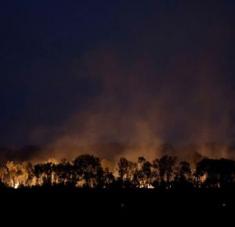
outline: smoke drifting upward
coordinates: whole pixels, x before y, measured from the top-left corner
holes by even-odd
[[[150,56],[141,54],[131,61],[126,61],[126,55],[112,48],[91,52],[85,57],[83,68],[79,73],[84,73],[89,79],[96,82],[99,89],[98,95],[88,100],[83,110],[76,113],[68,120],[56,134],[54,140],[49,146],[50,154],[60,158],[64,157],[71,158],[83,152],[93,152],[102,157],[115,159],[122,156],[133,159],[141,155],[151,159],[160,155],[159,147],[162,143],[185,144],[193,143],[202,145],[200,150],[203,155],[224,155],[224,148],[209,153],[204,144],[210,142],[225,144],[229,142],[227,133],[229,125],[229,104],[226,97],[226,90],[221,80],[222,71],[218,67],[218,63],[211,53],[207,55],[191,56],[191,53],[183,53],[174,60],[169,59],[164,69],[159,67]],[[114,143],[126,145],[116,149]],[[114,144],[108,148],[100,146],[102,144]]]
[[[79,77],[95,84],[95,94],[84,100],[83,107],[75,111],[68,120],[55,129],[47,129],[46,133],[51,141],[46,149],[45,156],[60,158],[73,158],[77,155],[85,152],[94,153],[103,158],[116,159],[122,156],[132,159],[142,155],[149,159],[161,155],[160,144],[165,143],[171,143],[180,146],[195,144],[199,146],[198,150],[202,155],[217,156],[232,156],[231,151],[228,155],[226,145],[231,142],[232,133],[230,128],[232,124],[230,116],[232,110],[231,106],[232,95],[227,83],[226,58],[230,34],[230,29],[225,20],[216,21],[218,12],[202,12],[197,8],[192,10],[190,6],[187,10],[179,8],[177,12],[168,12],[163,15],[151,13],[145,20],[130,21],[120,31],[128,37],[122,37],[125,41],[116,40],[108,41],[89,51],[75,64],[71,64],[71,71]],[[219,149],[208,149],[207,143],[218,143]],[[183,149],[184,155],[193,151],[189,149]]]

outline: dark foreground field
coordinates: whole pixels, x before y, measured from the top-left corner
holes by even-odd
[[[183,192],[163,192],[151,190],[81,190],[54,188],[49,189],[41,188],[31,190],[27,189],[13,190],[6,190],[1,193],[1,207],[5,211],[13,212],[15,215],[26,216],[30,214],[33,218],[39,221],[43,218],[49,221],[67,220],[69,222],[76,222],[88,216],[87,221],[94,220],[95,216],[103,220],[107,218],[113,218],[116,220],[120,220],[124,217],[132,218],[133,220],[144,219],[159,219],[163,217],[169,217],[176,213],[181,220],[188,215],[192,216],[197,220],[203,217],[207,216],[211,213],[220,215],[229,211],[235,209],[235,199],[233,191],[203,191],[191,192],[187,191]]]

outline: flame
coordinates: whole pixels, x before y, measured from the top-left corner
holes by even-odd
[[[14,189],[18,189],[20,185],[20,183],[18,182],[16,182],[13,187]]]
[[[17,162],[9,161],[0,167],[0,181],[8,187],[12,188],[17,189],[25,187],[43,186],[44,184],[55,185],[63,184],[63,186],[72,181],[76,187],[81,188],[88,185],[89,187],[94,188],[97,184],[95,177],[88,179],[90,180],[85,179],[84,175],[80,175],[74,170],[74,166],[73,162],[63,161],[59,162],[58,160],[54,159],[49,159],[44,162],[33,164],[28,162]],[[126,171],[123,175],[121,179],[128,182],[134,182],[137,188],[144,189],[152,189],[156,188],[155,182],[159,182],[161,181],[158,170],[153,167],[154,160],[152,164],[143,158],[138,163],[132,162],[127,160],[128,165]],[[114,178],[107,178],[105,182],[112,182],[112,179],[116,180],[120,179],[120,174],[117,167],[107,160],[101,160],[100,162],[103,173],[102,177],[110,176],[109,173]],[[202,185],[207,182],[208,176],[208,172],[201,176],[197,176],[193,179],[194,174],[198,170],[195,168],[191,168],[192,173],[191,178],[188,179],[192,182],[198,182]],[[149,163],[150,167],[147,170],[147,175],[143,169],[144,163]],[[172,177],[168,183],[174,180],[177,173],[177,166],[176,166]],[[39,164],[39,168],[38,173],[35,169],[38,164]],[[66,169],[67,164],[71,169]],[[220,187],[220,183],[214,187]],[[170,183],[167,187],[171,188]],[[105,184],[104,187],[108,187]]]

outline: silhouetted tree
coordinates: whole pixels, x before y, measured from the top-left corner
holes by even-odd
[[[189,163],[185,161],[182,161],[177,165],[176,170],[175,177],[173,185],[175,190],[193,190],[194,184],[193,186],[192,177],[192,171]]]
[[[235,170],[235,161],[224,159],[217,160],[213,159],[204,159],[197,164],[196,173],[197,180],[200,181],[202,186],[209,187],[214,187],[219,188],[225,186],[234,182]]]
[[[115,182],[115,177],[114,177],[112,172],[108,170],[110,169],[106,168],[105,167],[103,174],[102,184],[104,188],[109,188],[113,187],[113,186]]]
[[[143,157],[139,157],[138,160],[137,164],[137,168],[134,175],[134,180],[136,185],[141,188],[146,188],[150,186],[151,185],[152,169],[151,171],[152,166],[153,165],[149,162]]]
[[[197,163],[196,170],[192,170],[190,164],[185,161],[177,162],[177,158],[166,154],[159,159],[154,159],[151,163],[143,157],[139,157],[137,162],[130,161],[125,158],[121,158],[118,162],[118,177],[115,177],[113,173],[108,169],[103,169],[99,158],[92,155],[81,155],[72,162],[64,160],[58,163],[53,163],[49,162],[45,163],[33,164],[29,162],[17,162],[11,161],[4,163],[0,166],[0,182],[4,183],[7,187],[29,187],[34,185],[51,187],[57,185],[65,187],[76,187],[103,188],[148,188],[153,186],[160,189],[179,189],[181,190],[186,188],[191,190],[198,187],[215,188],[235,187],[235,161],[226,159],[212,159],[204,158]],[[163,150],[173,150],[166,144]]]
[[[159,171],[159,172],[161,183],[169,183],[173,177],[174,171],[174,167],[176,163],[177,159],[177,158],[172,156],[164,155],[164,156],[160,158],[158,163]]]
[[[136,164],[130,161],[125,158],[120,158],[119,162],[118,163],[119,180],[120,180],[123,187],[133,187],[134,181],[134,175],[136,168]]]
[[[71,163],[65,160],[62,160],[62,162],[56,165],[55,164],[53,169],[57,178],[57,183],[62,185],[69,186],[75,186],[76,184],[76,178],[75,174],[74,167]]]
[[[190,165],[191,164],[185,161],[181,161],[179,164],[177,176],[179,180],[189,181],[192,175],[192,171]]]
[[[103,170],[101,164],[100,159],[92,155],[81,155],[74,160],[74,166],[77,177],[78,184],[81,184],[81,186],[90,187],[97,187],[101,185],[102,183],[103,174]],[[84,179],[84,185],[82,182]]]
[[[35,177],[36,175],[37,180],[37,184],[47,186],[51,186],[53,182],[52,181],[53,166],[54,164],[50,162],[46,163],[37,164],[35,165],[33,170]]]
[[[156,159],[152,161],[152,183],[155,188],[157,188],[159,186],[160,182],[160,178],[159,165],[159,159]]]

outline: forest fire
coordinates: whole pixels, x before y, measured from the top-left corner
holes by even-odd
[[[195,169],[191,167],[190,163],[178,160],[176,157],[166,155],[154,160],[150,162],[143,157],[139,157],[137,162],[130,161],[125,158],[120,158],[114,170],[111,170],[106,167],[102,166],[102,161],[98,158],[92,155],[81,155],[71,162],[64,160],[60,162],[53,160],[49,160],[45,162],[33,164],[29,162],[17,162],[9,161],[2,165],[0,169],[0,179],[2,184],[6,187],[15,189],[24,188],[61,186],[64,187],[89,188],[101,188],[105,189],[117,187],[122,188],[151,189],[156,189],[164,187],[167,191],[179,185],[189,187],[204,188],[219,188],[225,185],[235,183],[235,161],[224,159],[203,159],[197,163]]]
[[[129,217],[133,227],[136,220],[140,224],[143,220],[143,226],[167,224],[167,220],[172,220],[174,227],[177,221],[191,225],[191,221],[199,227],[204,223],[204,215],[209,217],[210,208],[235,208],[235,41],[235,0],[200,1],[196,0],[154,0],[138,1],[118,0],[50,1],[15,0],[1,2],[0,69],[0,189],[1,217],[6,218],[7,225],[15,220],[17,225],[37,224],[39,226],[63,224],[67,226],[84,223],[87,227],[94,220],[95,226],[107,224],[111,227],[116,224],[123,226]],[[213,210],[213,216],[210,221],[220,217],[222,212],[217,216]]]

